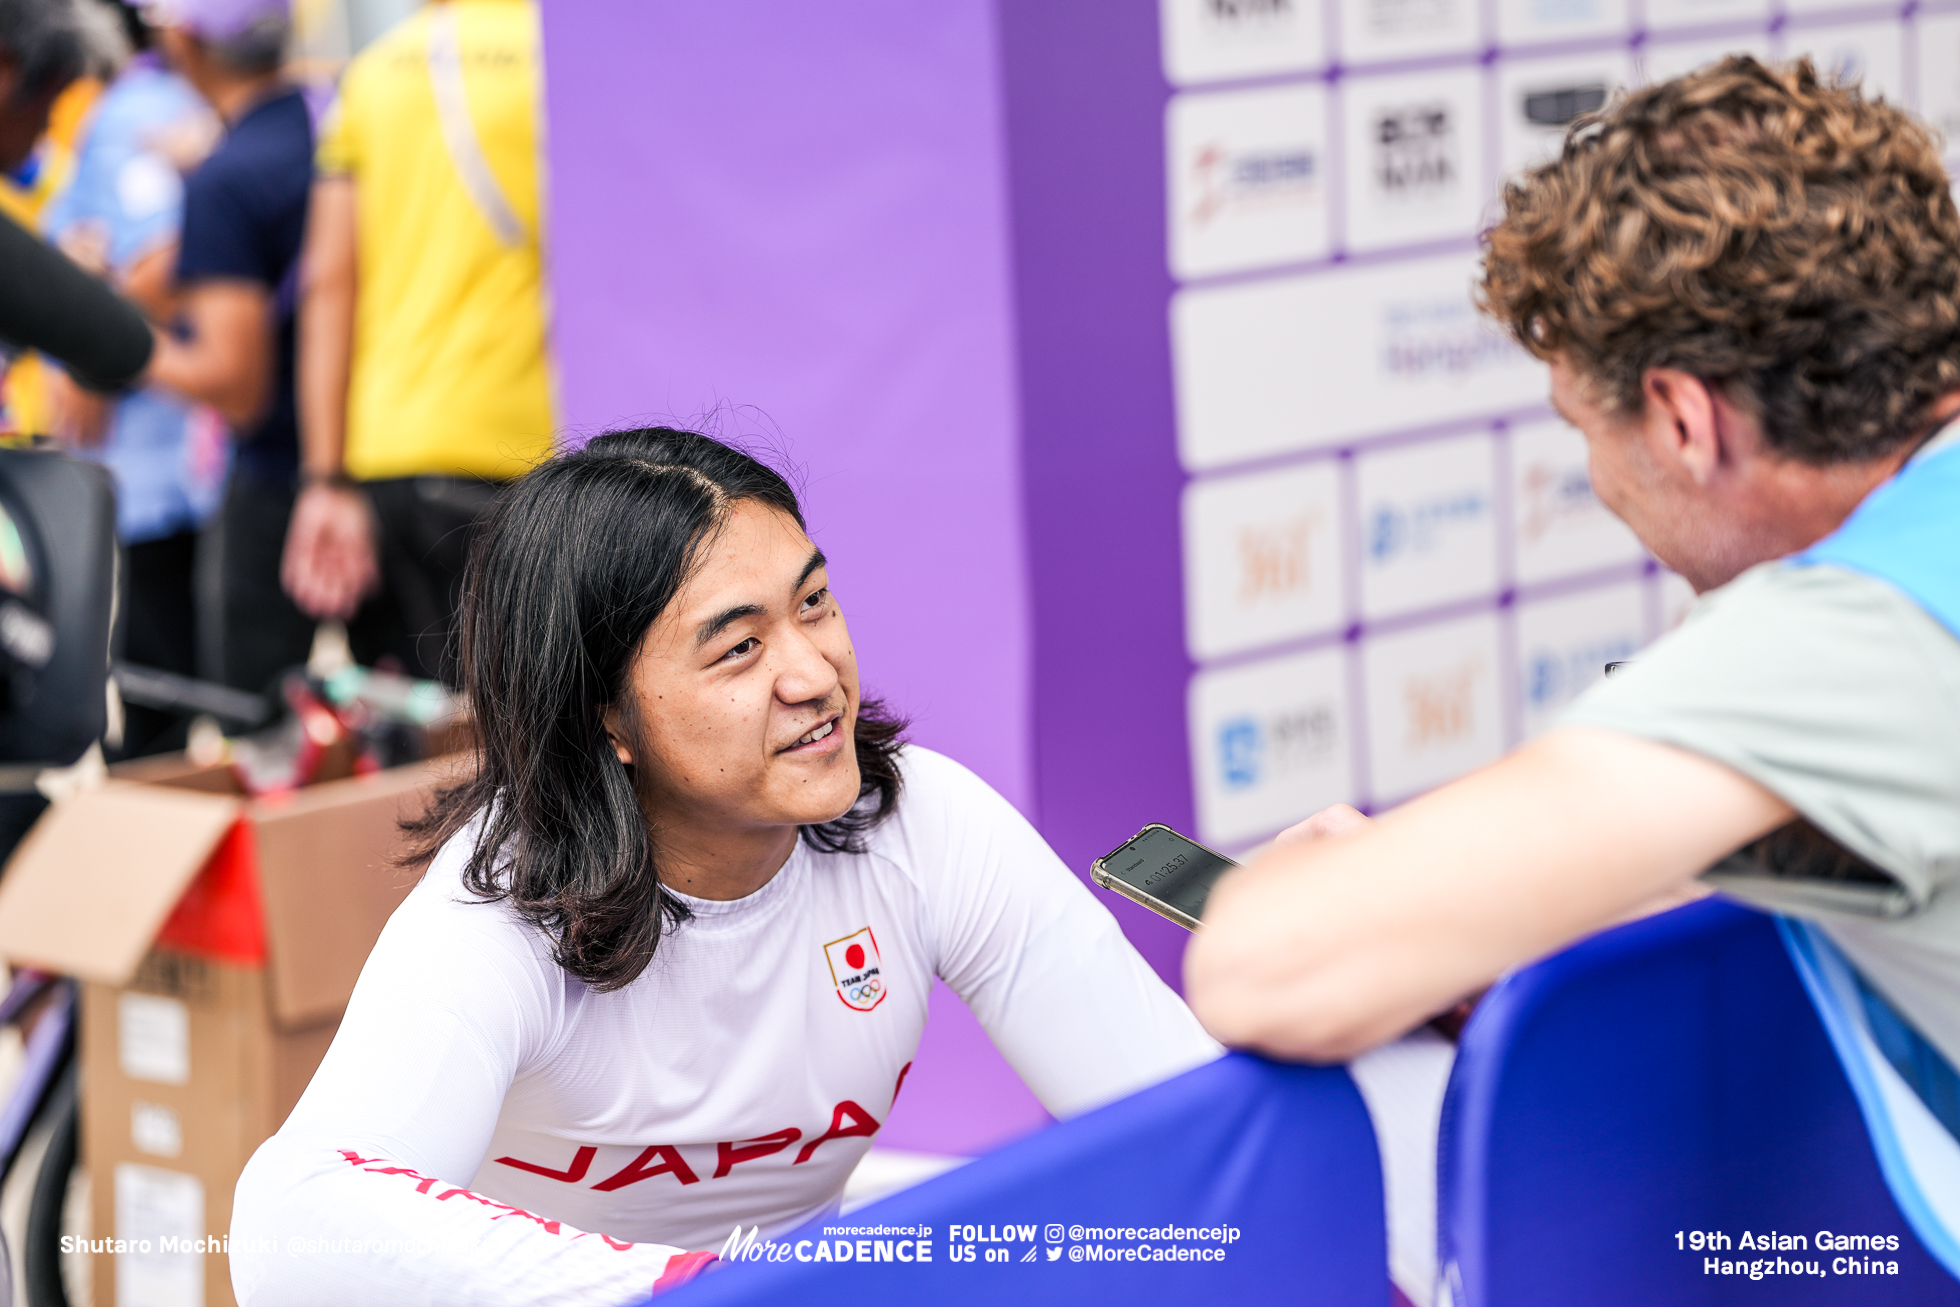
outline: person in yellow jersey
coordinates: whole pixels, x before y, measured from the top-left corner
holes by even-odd
[[[505,483],[551,451],[552,415],[545,336],[538,121],[541,88],[538,10],[533,0],[438,0],[388,32],[350,63],[321,133],[301,295],[299,365],[302,481],[281,565],[284,584],[297,605],[316,619],[346,619],[353,652],[364,663],[393,655],[410,674],[442,677],[472,524]]]

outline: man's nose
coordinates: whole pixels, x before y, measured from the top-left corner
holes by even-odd
[[[784,661],[779,669],[776,684],[776,695],[787,704],[820,703],[830,698],[836,691],[840,683],[838,671],[813,639],[799,630],[784,646]]]

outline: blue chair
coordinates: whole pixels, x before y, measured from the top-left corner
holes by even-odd
[[[737,1261],[659,1299],[660,1307],[796,1303],[800,1307],[873,1303],[1035,1307],[1085,1304],[1296,1303],[1308,1307],[1387,1307],[1389,1300],[1382,1187],[1374,1134],[1364,1105],[1345,1069],[1286,1066],[1236,1053],[1122,1101],[1037,1133],[940,1177],[840,1218],[823,1220],[775,1241],[780,1258]],[[907,1241],[890,1235],[838,1238],[825,1227],[929,1227],[930,1261],[918,1261],[916,1246],[900,1249],[891,1260],[861,1260],[861,1254]],[[1237,1229],[1236,1240],[1097,1238],[1087,1227],[1160,1228]],[[1222,1259],[1197,1261],[1103,1260],[1100,1253],[1147,1246],[1222,1251]],[[851,1260],[814,1260],[819,1242]]]
[[[1487,995],[1464,1031],[1444,1106],[1438,1161],[1439,1266],[1452,1307],[1640,1307],[1743,1303],[1803,1304],[1960,1304],[1960,1287],[1917,1241],[1887,1189],[1850,1088],[1771,918],[1715,899],[1614,929],[1507,978]],[[1824,1275],[1773,1275],[1760,1282],[1720,1271],[1719,1263],[1817,1263]],[[1819,1232],[1896,1237],[1897,1252],[1819,1250]],[[1897,1262],[1898,1274],[1831,1273],[1840,1258]],[[1803,1235],[1804,1249],[1779,1247],[1774,1236]]]

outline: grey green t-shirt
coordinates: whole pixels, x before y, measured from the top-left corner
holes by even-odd
[[[1953,1063],[1960,1064],[1960,639],[1889,583],[1842,567],[1762,564],[1703,597],[1680,627],[1570,706],[1560,723],[1609,729],[1680,747],[1732,767],[1783,798],[1805,819],[1722,861],[1703,874],[1710,886],[1752,905],[1817,921],[1877,989]],[[1960,444],[1959,423],[1929,442],[1915,457]]]

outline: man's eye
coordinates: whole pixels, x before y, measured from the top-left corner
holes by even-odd
[[[803,606],[806,611],[810,611],[820,607],[827,601],[829,594],[827,587],[811,593],[804,602]]]
[[[721,661],[735,660],[746,655],[759,647],[759,641],[754,637],[749,637],[723,654]]]

